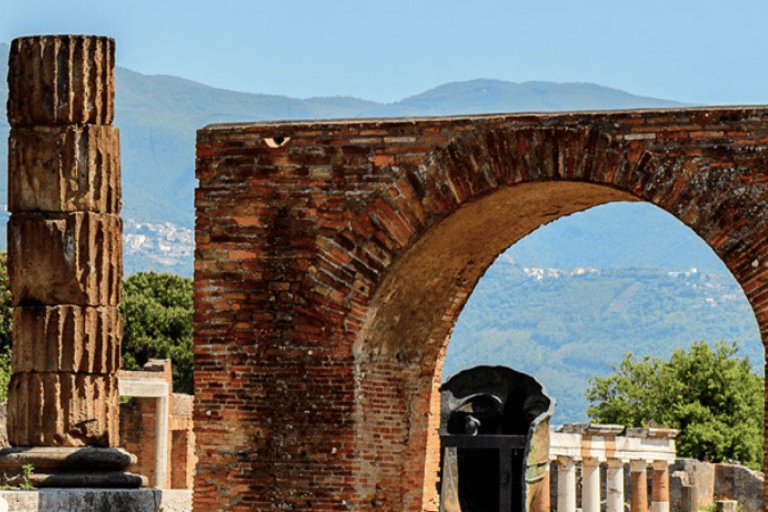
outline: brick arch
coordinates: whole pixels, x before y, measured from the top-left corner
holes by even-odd
[[[207,510],[216,497],[232,491],[244,506],[278,506],[330,510],[345,503],[358,510],[429,510],[433,504],[435,453],[436,387],[448,335],[472,288],[497,255],[539,225],[598,204],[619,200],[643,200],[664,208],[697,232],[727,264],[752,303],[764,341],[766,330],[767,270],[766,147],[768,140],[764,109],[735,108],[583,114],[466,117],[437,119],[211,126],[198,132],[195,371],[199,467],[195,495],[195,509]]]

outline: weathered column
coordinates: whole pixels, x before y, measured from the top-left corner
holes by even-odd
[[[624,508],[624,486],[623,461],[616,459],[610,459],[607,461],[606,482],[606,506],[607,512],[623,512]]]
[[[63,447],[117,447],[119,412],[117,374],[120,364],[121,321],[119,307],[122,272],[120,164],[118,130],[111,125],[114,111],[114,39],[92,36],[37,36],[15,39],[10,47],[8,76],[9,161],[9,210],[12,214],[8,225],[9,277],[13,301],[13,326],[12,373],[8,401],[8,438],[13,446],[59,448],[49,453],[69,453]]]
[[[669,477],[668,462],[661,460],[654,460],[652,464],[652,499],[651,512],[669,512],[670,508],[669,483]]]
[[[647,471],[646,473],[647,463],[645,460],[630,460],[630,477],[631,501],[630,512],[648,512],[647,487]]]
[[[571,457],[563,456],[557,456],[558,468],[558,495],[557,500],[558,512],[576,512],[576,470],[574,461]]]
[[[582,508],[583,512],[600,512],[600,480],[599,461],[594,458],[584,458],[582,461]]]

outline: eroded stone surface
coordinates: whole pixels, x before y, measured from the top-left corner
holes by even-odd
[[[79,124],[111,124],[114,117],[114,65],[115,41],[107,37],[76,35],[59,36],[38,36],[17,38],[12,42],[9,55],[8,96],[7,112],[10,126]]]
[[[114,305],[119,304],[119,294],[122,275],[122,220],[116,215],[79,212],[54,216],[37,213],[14,213],[8,223],[9,241],[9,276],[14,306],[25,304],[73,304],[85,306]]]
[[[13,373],[9,389],[8,435],[11,446],[116,446],[118,442],[119,416],[117,377],[113,374],[96,375],[92,374],[56,373],[25,373]]]
[[[117,213],[120,209],[120,183],[119,134],[117,128],[110,126],[88,125],[69,125],[16,128],[11,129],[9,159],[9,212],[19,212],[33,210],[47,212],[93,211],[104,213]]]
[[[117,306],[90,307],[70,305],[40,306],[18,306],[13,309],[14,328],[13,333],[12,368],[13,372],[58,372],[113,373],[118,371],[121,359],[120,348],[122,333],[122,320]]]

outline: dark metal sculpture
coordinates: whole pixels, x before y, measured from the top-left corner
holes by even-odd
[[[441,386],[441,438],[443,462],[441,480],[441,511],[446,512],[527,512],[534,497],[541,489],[548,462],[548,436],[549,420],[554,410],[554,403],[546,394],[541,384],[529,375],[501,366],[479,366],[458,373]]]

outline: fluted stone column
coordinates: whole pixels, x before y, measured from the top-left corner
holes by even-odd
[[[652,464],[652,497],[651,512],[669,512],[670,508],[669,483],[669,477],[668,462],[661,460],[655,460]]]
[[[558,512],[576,512],[576,469],[574,461],[571,457],[563,456],[557,456],[558,468],[558,491],[557,500]]]
[[[624,480],[623,461],[616,459],[610,459],[607,461],[606,482],[606,508],[607,512],[624,512]]]
[[[8,262],[14,321],[11,380],[8,401],[8,435],[11,446],[36,447],[116,447],[119,441],[119,404],[117,374],[120,364],[121,320],[119,311],[122,270],[122,226],[119,214],[121,199],[118,128],[111,126],[114,115],[114,39],[94,36],[38,36],[15,39],[10,47],[8,76],[9,162],[9,187]]]
[[[648,512],[647,487],[647,462],[644,460],[630,460],[630,480],[631,498],[630,512]]]

